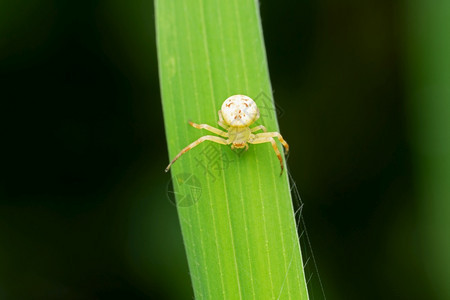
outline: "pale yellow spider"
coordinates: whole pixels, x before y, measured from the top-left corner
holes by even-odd
[[[240,148],[244,148],[248,149],[248,143],[255,144],[270,142],[280,162],[282,174],[284,168],[282,158],[274,139],[276,136],[285,148],[287,154],[289,150],[289,146],[279,132],[267,132],[266,128],[262,125],[257,126],[253,128],[248,127],[261,117],[256,104],[250,97],[243,95],[235,95],[226,99],[218,113],[219,119],[218,124],[228,131],[226,132],[206,124],[198,124],[191,122],[188,123],[195,128],[200,129],[205,129],[223,137],[223,138],[209,135],[203,136],[183,149],[170,163],[164,171],[168,172],[171,166],[180,156],[201,143],[207,140],[226,145],[231,144],[231,149]],[[252,133],[262,129],[265,133]]]

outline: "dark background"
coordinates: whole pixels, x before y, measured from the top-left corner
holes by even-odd
[[[152,1],[21,1],[0,3],[0,78],[2,145],[0,200],[0,299],[193,299],[192,291],[176,210],[165,194],[170,175],[163,172],[168,162],[159,89]],[[292,148],[288,166],[305,204],[303,211],[327,299],[432,299],[439,294],[427,272],[422,241],[419,236],[420,200],[415,193],[415,173],[405,83],[402,36],[404,6],[399,1],[300,1],[261,1],[262,21],[275,100],[284,113],[279,117],[281,131]]]

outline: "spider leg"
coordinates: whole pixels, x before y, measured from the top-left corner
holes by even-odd
[[[255,132],[259,130],[264,130],[262,131],[267,132],[266,128],[262,125],[258,125],[260,126],[257,126],[251,129],[251,132]]]
[[[190,125],[195,128],[200,129],[205,129],[223,137],[228,137],[228,133],[225,132],[219,129],[213,127],[207,124],[197,124],[190,121],[189,120],[189,125]]]
[[[221,109],[220,111],[219,109],[218,114],[219,118],[218,125],[227,130],[228,130],[229,126],[225,124],[223,118]]]
[[[165,172],[168,172],[171,166],[180,156],[196,146],[203,142],[207,140],[226,145],[228,144],[228,141],[222,138],[208,135],[206,136],[201,137],[180,151],[170,163],[165,170]]]
[[[283,161],[280,153],[277,147],[275,140],[271,137],[256,137],[256,138],[249,141],[249,143],[253,144],[257,144],[270,142],[279,160],[281,168],[281,171],[280,176],[282,175],[284,168]]]
[[[283,138],[280,133],[276,132],[266,132],[262,133],[255,134],[256,139],[264,137],[278,138],[280,142],[281,142],[285,149],[286,153],[286,155],[289,151],[289,146],[285,140]]]

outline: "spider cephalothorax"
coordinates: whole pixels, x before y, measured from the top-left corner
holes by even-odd
[[[189,125],[199,129],[206,129],[224,138],[209,135],[201,137],[197,140],[186,147],[175,157],[167,167],[165,171],[167,172],[171,166],[180,156],[199,144],[207,140],[226,145],[231,145],[231,149],[238,148],[244,148],[248,149],[248,143],[255,144],[270,142],[280,162],[282,173],[283,169],[283,164],[281,155],[276,145],[274,138],[278,138],[285,148],[287,154],[289,146],[278,132],[267,132],[265,127],[261,125],[251,128],[249,126],[259,119],[260,115],[257,105],[250,97],[243,95],[235,95],[226,99],[218,113],[219,117],[218,125],[227,130],[226,132],[206,124],[197,124],[189,121]],[[265,133],[253,133],[262,129]]]

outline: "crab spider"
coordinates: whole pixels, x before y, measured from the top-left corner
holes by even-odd
[[[218,113],[219,118],[218,125],[227,131],[220,130],[207,124],[197,124],[189,121],[190,125],[198,129],[205,129],[221,137],[209,135],[203,136],[186,147],[172,160],[165,170],[167,173],[171,166],[180,156],[201,143],[205,141],[210,141],[225,145],[231,145],[231,149],[240,148],[248,149],[248,143],[252,144],[271,143],[274,150],[280,162],[282,174],[284,168],[282,158],[275,142],[274,138],[278,138],[284,147],[287,154],[289,150],[289,146],[279,132],[267,132],[266,128],[262,125],[251,128],[249,126],[255,122],[260,116],[259,110],[256,104],[250,97],[243,95],[235,95],[226,99]],[[263,133],[253,133],[262,129]]]

